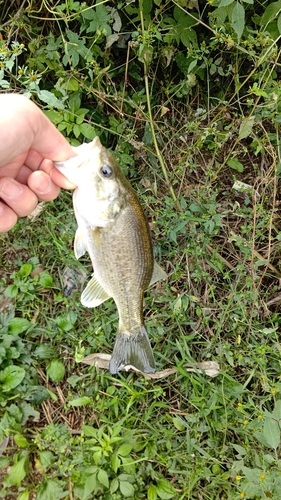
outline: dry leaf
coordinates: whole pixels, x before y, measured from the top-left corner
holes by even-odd
[[[133,366],[131,365],[127,365],[122,369],[127,372],[131,371],[142,374],[147,380],[158,379],[160,379],[168,377],[169,375],[177,373],[177,370],[174,368],[165,369],[165,370],[152,373],[144,373],[139,370]]]
[[[9,441],[9,437],[5,437],[3,441],[2,442],[1,444],[0,442],[0,456],[2,456],[6,450],[7,446],[8,448]]]
[[[98,353],[94,353],[82,359],[82,363],[84,363],[92,366],[96,366],[99,368],[105,369],[109,370],[109,363],[111,358],[111,354]]]
[[[197,363],[185,365],[188,372],[203,372],[210,377],[214,377],[218,375],[220,370],[219,365],[216,361],[205,361]],[[82,360],[83,363],[93,366],[96,366],[101,369],[109,369],[109,363],[112,355],[101,353],[93,353]],[[149,380],[156,379],[161,379],[177,373],[177,368],[170,368],[160,371],[153,373],[144,373],[139,370],[131,365],[126,365],[121,369],[126,372],[132,371],[136,373],[139,373]]]
[[[220,370],[219,364],[215,361],[202,361],[204,362],[200,362],[193,364],[195,365],[191,364],[186,365],[186,367],[187,371],[194,372],[205,372],[205,374],[211,377],[215,377],[219,374]]]
[[[166,113],[170,111],[170,108],[163,106],[161,108],[161,116],[164,116]]]
[[[87,277],[87,273],[82,268],[78,267],[67,267],[69,266],[65,267],[62,273],[63,290],[66,297],[70,296],[73,292],[81,290],[81,286],[85,281]]]
[[[27,217],[32,223],[38,216],[39,216],[43,209],[45,204],[45,202],[40,202],[35,208]]]

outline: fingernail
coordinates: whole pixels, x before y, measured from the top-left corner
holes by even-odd
[[[49,176],[45,175],[47,176],[40,176],[40,179],[33,180],[33,185],[32,189],[34,190],[35,188],[36,192],[36,193],[43,194],[47,193],[51,188],[52,184],[52,182]]]
[[[11,199],[18,197],[22,192],[23,191],[21,187],[17,182],[12,179],[7,179],[2,186],[0,193],[6,197],[6,198]]]

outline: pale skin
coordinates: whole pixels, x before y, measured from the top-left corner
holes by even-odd
[[[64,161],[75,155],[74,151],[70,145],[64,137],[44,114],[37,105],[22,95],[14,94],[0,94],[0,233],[8,231],[16,224],[18,217],[24,217],[31,213],[40,201],[49,201],[55,199],[60,192],[60,188],[71,189],[76,188],[54,166],[53,161]]]

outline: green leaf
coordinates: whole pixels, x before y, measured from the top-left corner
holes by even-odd
[[[29,490],[26,490],[20,494],[17,498],[17,500],[29,500],[29,492],[30,494]]]
[[[143,136],[143,140],[146,146],[147,145],[151,145],[153,143],[153,139],[151,131],[151,128],[149,122],[146,122]]]
[[[4,70],[2,69],[0,69],[0,87],[5,88],[3,89],[8,89],[10,86],[9,82],[5,80],[4,79]]]
[[[45,344],[40,344],[34,351],[34,355],[36,358],[49,360],[50,359],[55,357],[55,348]]]
[[[110,486],[110,493],[112,494],[114,493],[118,490],[119,484],[118,480],[119,479],[115,478],[111,481]]]
[[[182,431],[186,430],[187,426],[186,424],[181,417],[177,416],[173,418],[173,423],[176,428],[180,431]],[[180,299],[180,296],[179,297]]]
[[[18,292],[18,287],[15,285],[9,285],[5,290],[4,294],[6,297],[15,298],[17,296]]]
[[[24,369],[22,367],[10,365],[0,372],[0,377],[1,387],[4,392],[8,392],[16,387],[21,383],[24,378],[26,373]]]
[[[73,132],[75,137],[78,138],[80,136],[81,130],[79,125],[75,124],[73,127]]]
[[[184,9],[179,8],[181,7],[175,6],[174,11],[174,19],[180,24],[182,28],[184,28],[192,26],[196,24],[196,22],[193,17],[192,18],[189,14],[185,14],[183,10]],[[177,27],[178,28],[179,28],[178,24]]]
[[[233,3],[235,1],[233,0],[221,0],[221,1],[218,7],[224,7],[229,5]]]
[[[56,318],[55,321],[58,327],[65,332],[66,332],[72,329],[74,325],[76,319],[74,320],[68,315],[69,316],[65,316],[61,315]]]
[[[57,98],[52,92],[45,90],[38,90],[37,92],[38,98],[47,104],[49,105],[47,106],[53,107],[58,109],[63,110],[65,107],[62,101]]]
[[[275,418],[279,421],[279,425],[281,422],[281,400],[277,400],[275,404],[274,411],[273,409],[272,416]],[[273,332],[276,331],[275,329],[263,329],[263,333],[266,330],[268,331],[268,334]]]
[[[148,499],[149,500],[157,500],[157,488],[156,486],[151,484],[148,489],[147,495]]]
[[[257,476],[256,469],[252,469],[248,467],[242,466],[241,469],[243,472],[243,473],[249,482],[255,483],[257,480]]]
[[[263,429],[263,434],[269,447],[275,449],[275,451],[278,447],[280,443],[280,427],[277,421],[273,418],[266,416],[265,419]]]
[[[150,13],[152,8],[152,0],[142,0],[142,3],[141,2],[140,5],[142,4],[143,10],[144,17]]]
[[[239,130],[239,138],[240,140],[245,138],[249,136],[251,134],[255,119],[255,116],[251,116],[242,120]]]
[[[97,429],[94,428],[94,427],[87,425],[82,425],[82,430],[86,437],[92,437],[97,438]]]
[[[79,89],[79,84],[78,80],[73,77],[72,77],[64,83],[65,87],[67,91],[78,91]]]
[[[105,470],[101,469],[98,473],[97,478],[100,483],[107,488],[109,487],[109,481],[107,472]]]
[[[266,30],[266,26],[272,21],[274,20],[281,10],[281,0],[280,0],[276,2],[270,2],[263,14],[260,21],[260,24],[263,29]]]
[[[28,448],[30,443],[29,442],[24,436],[20,434],[16,434],[14,437],[15,443],[21,448]]]
[[[185,28],[181,31],[180,36],[181,41],[185,47],[190,47],[190,45],[195,44],[196,44],[197,40],[197,36],[195,31],[191,28]]]
[[[55,462],[55,458],[54,454],[50,451],[40,451],[38,455],[41,466],[40,468],[45,469],[49,467]]]
[[[21,277],[25,277],[29,276],[31,272],[33,267],[31,263],[27,263],[22,265],[18,273],[19,276]]]
[[[175,497],[175,490],[171,483],[168,480],[164,479],[160,479],[157,483],[157,493],[159,497],[163,500],[168,500]]]
[[[231,13],[231,24],[233,29],[236,33],[237,34],[238,42],[239,44],[245,25],[245,11],[243,6],[238,2],[237,1]]]
[[[93,402],[92,398],[85,396],[69,401],[68,403],[69,405],[77,407],[86,405],[90,405],[94,403]],[[88,435],[90,434],[85,434]]]
[[[23,318],[12,318],[9,322],[8,328],[8,332],[13,335],[18,335],[22,333],[28,329],[31,325],[31,324],[27,319]]]
[[[82,135],[87,139],[90,140],[90,141],[94,139],[94,138],[97,134],[95,128],[91,125],[87,123],[82,123],[80,126],[80,130]]]
[[[227,165],[231,168],[241,173],[244,171],[244,167],[242,163],[236,158],[231,158],[227,161]]]
[[[114,42],[118,41],[119,37],[120,36],[116,33],[114,34],[112,34],[107,37],[106,45],[105,47],[106,49],[110,48],[113,44]]]
[[[79,92],[76,92],[70,97],[69,102],[69,109],[73,112],[71,113],[75,113],[80,109],[81,105],[81,98]]]
[[[11,458],[10,456],[4,456],[6,457],[0,456],[0,469],[5,469],[9,466]],[[1,438],[2,440],[2,437]]]
[[[245,456],[247,452],[246,452],[245,448],[244,448],[241,446],[236,444],[232,444],[233,447],[238,454],[242,456]]]
[[[13,485],[14,486],[20,486],[22,481],[25,477],[27,473],[26,468],[28,457],[29,456],[25,456],[17,462],[12,465],[5,479],[5,481],[9,486]]]
[[[44,114],[56,125],[62,121],[63,120],[63,116],[58,111],[54,110],[44,110]]]
[[[84,485],[84,489],[83,494],[84,494],[82,498],[85,499],[89,499],[91,494],[97,489],[97,474],[95,473],[88,476],[87,477]]]
[[[63,364],[60,360],[55,359],[51,361],[47,367],[47,374],[49,378],[56,383],[60,382],[64,377],[65,375],[65,368]]]
[[[111,459],[111,465],[114,472],[116,473],[120,466],[121,462],[119,458],[116,454],[114,454]]]
[[[41,273],[40,274],[39,279],[39,283],[42,287],[47,288],[48,288],[52,287],[53,283],[53,277],[48,273],[44,271]]]
[[[57,500],[66,496],[67,492],[62,490],[62,481],[58,482],[57,480],[53,479],[49,479],[45,480],[40,484],[38,489],[36,493],[36,500]]]
[[[129,444],[122,444],[118,449],[117,451],[118,455],[122,456],[123,457],[128,456],[131,451],[133,447],[133,445]]]
[[[119,485],[120,489],[121,492],[124,497],[128,497],[132,496],[133,498],[134,494],[134,490],[135,491],[133,486],[131,483],[124,481],[120,481]]]
[[[281,33],[281,13],[278,17],[277,22],[277,27],[280,35]]]

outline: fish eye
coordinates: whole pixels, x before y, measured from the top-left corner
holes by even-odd
[[[110,178],[112,176],[113,172],[112,168],[111,167],[107,165],[103,165],[100,170],[101,174],[106,178]]]

